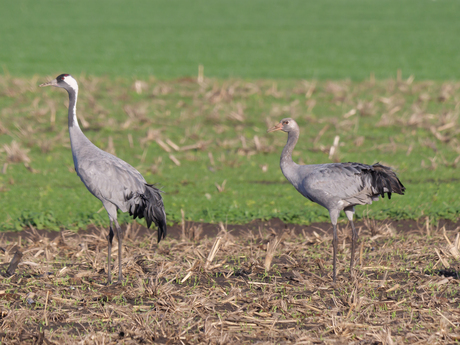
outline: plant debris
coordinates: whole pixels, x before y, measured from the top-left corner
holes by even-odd
[[[352,276],[349,271],[350,242],[351,230],[345,223],[339,224],[338,283],[334,286],[332,282],[332,237],[330,227],[313,225],[306,231],[302,226],[266,227],[240,226],[241,231],[234,232],[223,224],[202,226],[196,236],[197,226],[184,222],[177,226],[177,234],[156,245],[155,233],[146,235],[137,223],[130,224],[126,227],[122,268],[126,280],[122,284],[106,285],[107,255],[106,228],[84,233],[62,231],[52,237],[31,228],[25,236],[3,237],[0,242],[5,251],[0,253],[2,272],[8,267],[14,252],[23,252],[22,261],[13,275],[0,280],[0,342],[11,344],[126,344],[151,343],[180,344],[203,343],[216,344],[273,343],[296,344],[345,343],[349,344],[446,343],[460,340],[460,266],[457,257],[459,228],[452,224],[441,227],[431,221],[427,235],[426,223],[412,223],[412,227],[400,228],[397,223],[357,222],[360,240],[356,269]],[[213,226],[217,236],[202,231]],[[113,250],[113,265],[117,265],[117,250]]]

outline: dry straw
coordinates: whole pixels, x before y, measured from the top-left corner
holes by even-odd
[[[274,235],[267,244],[266,257],[265,256],[264,266],[266,271],[269,271],[278,245],[281,243],[283,236],[280,236]]]

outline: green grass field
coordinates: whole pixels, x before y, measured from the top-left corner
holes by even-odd
[[[439,1],[417,0],[367,1],[363,0],[289,1],[176,1],[159,1],[141,0],[134,2],[115,0],[95,1],[19,0],[0,3],[0,67],[15,76],[43,75],[65,73],[94,75],[121,76],[146,78],[151,75],[165,79],[196,75],[199,63],[204,65],[205,75],[212,77],[338,79],[364,80],[373,72],[377,78],[394,78],[398,69],[402,70],[404,76],[414,75],[417,79],[451,80],[460,78],[460,46],[457,41],[460,36],[460,2],[453,0]]]
[[[380,162],[395,167],[408,188],[406,196],[364,207],[357,212],[376,218],[457,218],[460,209],[456,194],[459,182],[456,173],[458,160],[459,96],[458,90],[460,47],[456,42],[460,36],[459,3],[455,1],[297,1],[285,2],[271,1],[197,2],[177,1],[84,1],[76,2],[54,1],[36,2],[27,0],[0,4],[0,62],[4,72],[0,75],[1,143],[0,163],[3,167],[0,181],[2,213],[0,219],[1,229],[19,229],[30,224],[43,228],[83,227],[91,223],[106,224],[106,216],[98,200],[89,194],[73,171],[66,121],[66,94],[60,90],[40,90],[36,85],[63,72],[73,74],[81,83],[81,94],[78,110],[86,134],[99,147],[110,150],[139,169],[149,182],[155,182],[164,188],[169,221],[180,221],[182,208],[188,220],[242,222],[257,218],[279,217],[288,222],[305,223],[328,220],[327,212],[299,195],[285,180],[278,167],[279,155],[286,139],[282,133],[265,134],[267,128],[286,116],[296,117],[302,129],[302,136],[295,153],[297,162],[312,163],[343,161]],[[329,149],[336,135],[340,136],[339,156],[329,158]],[[181,148],[167,153],[157,142],[170,140]],[[205,83],[195,83],[199,64],[204,66]],[[170,157],[170,153],[180,162],[180,167]],[[402,71],[398,80],[394,80],[398,69]]]
[[[171,81],[116,79],[76,76],[81,85],[78,112],[83,130],[96,145],[115,154],[135,166],[150,183],[157,183],[162,187],[169,221],[180,222],[182,209],[187,220],[240,223],[259,218],[278,217],[288,222],[303,223],[329,220],[326,210],[302,197],[285,180],[279,168],[279,156],[286,139],[285,133],[266,133],[266,129],[286,116],[296,118],[301,128],[301,137],[294,153],[295,161],[307,164],[340,161],[379,162],[394,167],[407,188],[407,195],[377,202],[371,206],[359,208],[358,215],[377,219],[392,218],[458,218],[460,207],[457,192],[460,186],[457,169],[459,161],[459,83],[420,82],[390,80],[381,82],[338,82],[214,80],[208,79],[201,85],[190,79]],[[89,193],[74,172],[67,129],[67,94],[62,89],[40,89],[36,86],[44,79],[18,79],[2,77],[0,83],[2,116],[0,144],[3,148],[1,156],[4,174],[0,174],[1,204],[2,211],[0,222],[3,229],[19,229],[30,224],[40,228],[83,227],[91,223],[107,225],[107,217],[100,202]],[[329,157],[330,148],[336,135],[340,137],[339,154]],[[163,141],[168,153],[157,141]],[[14,149],[12,140],[20,147]]]

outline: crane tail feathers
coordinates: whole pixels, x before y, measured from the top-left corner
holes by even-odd
[[[406,189],[401,182],[394,171],[390,168],[382,165],[378,163],[372,165],[372,169],[373,168],[370,172],[372,181],[372,187],[377,195],[384,197],[385,193],[387,193],[389,199],[391,199],[392,192],[393,193],[404,195],[405,189]]]
[[[148,229],[153,222],[158,228],[158,242],[165,238],[167,233],[166,216],[160,190],[153,185],[145,184],[145,189],[143,194],[136,193],[132,193],[125,198],[129,203],[129,213],[134,219],[138,218],[140,219],[145,218]]]

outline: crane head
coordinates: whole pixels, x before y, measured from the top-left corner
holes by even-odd
[[[75,79],[69,74],[62,74],[58,76],[58,77],[51,81],[46,83],[41,84],[40,87],[51,86],[53,86],[68,89],[78,90],[78,85]]]
[[[285,132],[289,132],[294,129],[299,127],[298,126],[297,123],[291,118],[284,118],[276,125],[267,130],[267,132],[272,132],[281,130]]]

